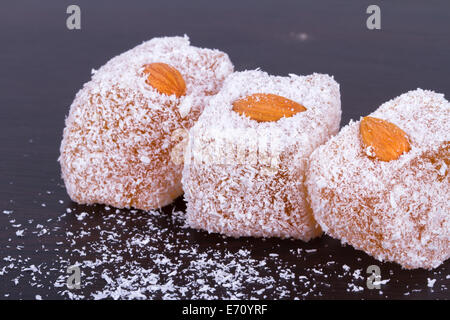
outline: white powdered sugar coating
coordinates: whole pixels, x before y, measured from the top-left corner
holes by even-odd
[[[385,103],[369,116],[386,120],[396,125],[407,133],[412,149],[397,160],[386,162],[369,158],[361,145],[359,127],[360,122],[352,122],[341,130],[339,134],[320,147],[312,154],[306,184],[315,218],[326,233],[370,254],[379,260],[394,261],[406,268],[435,268],[450,256],[449,181],[448,169],[450,150],[450,103],[440,94],[419,89],[409,92]]]
[[[264,72],[256,70],[235,73],[227,78],[221,91],[211,100],[208,107],[190,131],[183,174],[183,187],[187,204],[187,221],[191,227],[238,237],[242,236],[296,238],[307,241],[321,233],[305,200],[304,173],[306,169],[309,156],[316,147],[338,132],[341,114],[339,85],[328,75],[315,74],[307,76],[291,75],[287,77],[271,76]],[[233,101],[255,93],[267,93],[274,94],[287,98],[303,105],[307,110],[291,117],[272,122],[257,122],[232,110]]]
[[[190,129],[212,95],[218,92],[224,80],[233,70],[233,66],[226,54],[217,50],[203,49],[190,46],[189,39],[185,37],[176,37],[154,38],[112,59],[97,71],[93,71],[92,80],[85,84],[76,96],[67,119],[61,149],[60,161],[67,192],[74,201],[87,204],[102,203],[120,207],[133,207],[146,210],[166,205],[182,193],[181,184],[181,176],[182,164],[171,162],[171,151],[180,141],[172,137],[173,131]],[[159,93],[145,82],[146,77],[143,71],[143,65],[155,62],[166,63],[176,68],[182,75],[186,83],[186,95],[179,98]]]

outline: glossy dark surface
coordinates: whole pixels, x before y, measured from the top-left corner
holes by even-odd
[[[450,5],[448,1],[399,1],[382,3],[382,31],[369,31],[366,27],[368,1],[114,1],[76,1],[82,11],[82,31],[68,31],[65,24],[68,1],[6,1],[2,2],[0,16],[0,299],[33,299],[38,295],[44,298],[67,298],[71,295],[53,284],[60,277],[64,277],[68,262],[78,262],[88,259],[95,260],[103,249],[92,246],[102,241],[100,230],[118,230],[113,221],[104,222],[102,216],[111,213],[102,206],[84,207],[71,202],[64,189],[57,160],[65,117],[75,94],[90,77],[91,69],[99,67],[112,57],[154,36],[189,34],[193,45],[220,49],[228,53],[237,70],[260,68],[274,74],[285,75],[289,73],[304,74],[315,72],[332,74],[340,84],[343,110],[342,125],[373,111],[382,103],[406,91],[420,87],[450,95]],[[395,264],[379,262],[363,253],[326,236],[306,244],[300,241],[247,239],[230,239],[182,228],[182,223],[171,218],[172,206],[164,209],[166,215],[150,218],[145,213],[122,210],[120,214],[126,222],[126,227],[115,235],[119,241],[103,244],[110,250],[118,248],[137,232],[144,232],[147,219],[153,219],[151,224],[165,231],[161,238],[164,246],[153,245],[182,266],[196,257],[180,255],[177,251],[192,246],[215,259],[224,251],[236,253],[245,248],[253,259],[269,262],[259,276],[266,275],[274,280],[274,287],[284,286],[283,293],[274,289],[259,295],[253,285],[244,283],[238,291],[243,298],[335,298],[358,299],[397,298],[449,299],[449,261],[433,271],[418,270],[406,271]],[[366,268],[374,264],[380,266],[383,278],[391,280],[380,291],[365,288]],[[153,262],[138,253],[121,251],[123,258],[100,266],[121,270],[135,260],[151,269]],[[106,280],[100,276],[103,270],[88,270],[91,280],[75,293],[87,298],[105,286]],[[182,277],[172,276],[173,282],[196,281],[202,274],[187,270]],[[226,289],[207,277],[209,285],[216,288],[213,297],[229,297]],[[294,272],[294,278],[286,282],[278,276],[280,265]],[[361,277],[341,273],[345,264],[351,271],[362,270]],[[70,233],[79,234],[81,229],[90,232],[89,236],[70,240]],[[305,287],[298,278],[304,274],[316,287]],[[75,217],[84,210],[90,215],[81,222]],[[184,210],[183,199],[178,199],[174,205],[177,210]],[[349,290],[349,282],[364,288],[356,292]],[[303,249],[301,258],[291,253],[299,248]],[[271,253],[278,253],[276,261],[266,258]],[[147,298],[162,298],[163,294],[148,294]],[[428,280],[437,279],[432,288],[428,287]],[[49,229],[48,233],[39,235],[40,229]],[[63,215],[67,208],[72,209],[72,214]]]

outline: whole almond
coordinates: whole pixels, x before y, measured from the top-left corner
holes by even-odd
[[[160,93],[168,95],[174,95],[178,98],[186,94],[186,85],[184,80],[180,72],[175,68],[167,64],[163,63],[152,63],[144,65],[144,72],[147,76],[146,83],[150,85]]]
[[[368,156],[384,161],[397,160],[403,153],[407,152],[411,149],[406,133],[396,125],[388,121],[368,116],[362,119],[360,125],[360,133],[364,149],[368,150]]]
[[[299,112],[306,111],[306,108],[300,104],[296,102],[281,96],[273,94],[258,93],[239,99],[233,102],[233,110],[239,114],[247,116],[252,119],[261,122],[276,121],[283,117],[291,117]]]

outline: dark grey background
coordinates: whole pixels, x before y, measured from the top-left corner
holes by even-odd
[[[341,86],[343,114],[342,124],[375,110],[381,103],[409,90],[421,87],[449,95],[450,25],[450,3],[446,1],[267,1],[78,1],[17,1],[2,0],[0,15],[0,258],[9,257],[15,262],[8,270],[8,259],[0,259],[0,298],[34,298],[38,294],[45,298],[68,297],[52,285],[60,273],[58,263],[61,258],[78,260],[74,249],[96,241],[95,235],[87,242],[69,243],[65,237],[65,231],[77,231],[81,227],[72,214],[55,221],[67,207],[78,213],[84,210],[94,214],[81,226],[88,231],[102,225],[103,206],[85,207],[72,203],[66,194],[60,178],[60,169],[57,161],[64,120],[74,95],[89,78],[91,69],[99,67],[112,57],[154,36],[189,35],[193,45],[220,49],[228,53],[237,70],[260,68],[273,74],[284,75],[289,73],[306,74],[316,72],[332,74]],[[325,236],[307,244],[297,241],[246,239],[236,240],[194,231],[182,234],[180,226],[162,218],[157,223],[179,235],[185,242],[219,250],[223,241],[230,250],[249,249],[256,260],[275,250],[283,257],[285,250],[299,248],[318,248],[318,253],[307,259],[299,261],[286,254],[284,262],[299,274],[306,268],[334,259],[355,269],[377,264],[392,278],[381,293],[367,290],[357,293],[347,292],[347,280],[331,275],[325,280],[331,284],[312,292],[306,298],[433,298],[448,299],[448,262],[434,271],[406,271],[394,264],[382,264],[366,255]],[[366,27],[366,9],[369,4],[379,4],[382,11],[382,31],[369,31]],[[78,4],[82,11],[82,31],[69,31],[66,27],[66,9],[69,4]],[[294,282],[287,286],[288,295],[281,297],[275,291],[261,298],[301,298],[304,290]],[[55,231],[43,238],[31,232],[30,226],[50,220]],[[93,277],[93,284],[83,289],[85,297],[105,284],[103,279]],[[30,264],[41,265],[47,272],[30,274],[22,269]],[[427,288],[427,278],[438,279],[433,288]],[[139,212],[140,218],[129,222],[139,226],[145,214]],[[23,237],[16,236],[16,230],[28,228]],[[217,297],[226,297],[226,289],[217,290]],[[176,201],[176,208],[184,209],[183,200]],[[309,35],[304,42],[297,36],[302,33]],[[2,214],[1,210],[13,210],[12,215]],[[250,297],[251,286],[243,297]],[[165,208],[169,218],[172,207]],[[19,278],[18,284],[14,286],[14,278]],[[62,247],[54,244],[62,240]]]

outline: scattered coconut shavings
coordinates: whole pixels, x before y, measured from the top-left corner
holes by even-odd
[[[16,236],[21,237],[25,236],[24,235],[25,230],[21,229],[23,230],[17,230],[16,232]]]
[[[81,221],[82,220],[89,214],[86,212],[82,212],[78,215],[77,216],[77,220]]]
[[[364,279],[361,275],[362,269],[358,269],[354,271],[353,274],[354,279]]]
[[[373,285],[375,286],[378,285],[382,285],[386,284],[391,280],[389,279],[386,279],[378,281],[373,281]]]
[[[352,292],[359,292],[364,291],[364,288],[362,286],[358,286],[352,283],[349,283],[348,285],[349,289],[348,290]]]
[[[434,285],[436,281],[436,279],[433,279],[427,278],[427,285],[429,288],[433,288]]]
[[[448,263],[433,271],[418,271],[413,274],[396,266],[380,264],[382,278],[389,276],[389,280],[380,280],[381,290],[366,290],[366,267],[377,262],[364,254],[349,247],[340,247],[338,241],[325,237],[308,242],[274,239],[229,238],[197,231],[186,227],[185,214],[178,208],[155,211],[124,210],[97,205],[93,206],[81,206],[71,203],[68,208],[60,205],[59,200],[66,191],[62,188],[48,193],[44,192],[35,203],[37,210],[55,210],[55,215],[33,216],[14,208],[14,219],[9,215],[0,215],[0,231],[11,238],[2,244],[0,263],[0,296],[9,299],[151,299],[291,299],[386,297],[390,295],[390,286],[394,287],[397,295],[414,298],[426,291],[428,295],[443,297],[447,296]],[[69,275],[67,268],[71,266],[79,266],[81,274],[81,289],[70,289],[66,286]],[[22,225],[23,237],[17,237],[14,225]],[[427,278],[436,280],[432,290],[427,290]],[[46,208],[39,207],[45,199]],[[182,200],[176,205],[183,208]],[[80,215],[85,217],[78,221]]]

